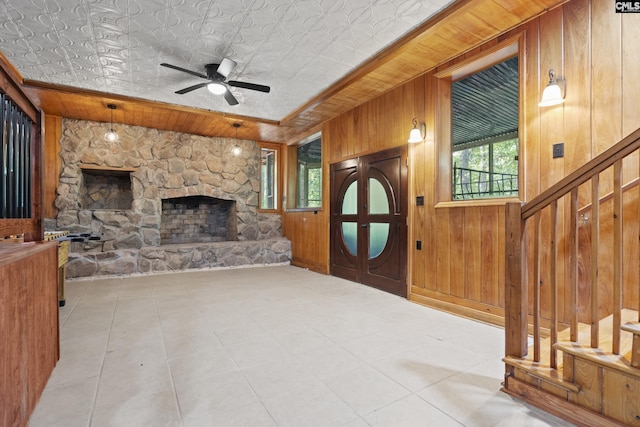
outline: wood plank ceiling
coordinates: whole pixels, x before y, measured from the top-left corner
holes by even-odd
[[[110,120],[110,110],[104,107],[108,104],[116,104],[113,122],[208,136],[235,137],[234,123],[240,123],[238,138],[293,144],[300,138],[320,128],[322,123],[390,90],[487,41],[567,1],[561,0],[461,0],[433,17],[379,54],[376,58],[354,71],[279,122],[232,115],[127,97],[48,84],[36,81],[24,81],[25,90],[46,114],[76,119],[106,122]]]

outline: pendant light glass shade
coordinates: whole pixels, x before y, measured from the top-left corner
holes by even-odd
[[[105,133],[104,137],[105,141],[110,142],[118,142],[119,140],[119,136],[115,130],[113,129],[111,129]]]
[[[238,129],[241,125],[238,123],[234,123],[233,126],[235,129],[235,143],[233,148],[232,151],[233,156],[239,156],[242,152],[241,148],[238,145]]]
[[[118,142],[119,140],[119,136],[117,132],[113,129],[113,112],[116,108],[117,107],[113,104],[108,104],[107,107],[111,110],[110,127],[108,131],[104,134],[104,140],[108,142]]]

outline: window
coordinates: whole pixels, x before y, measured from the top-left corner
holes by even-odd
[[[310,141],[298,146],[297,151],[296,182],[296,208],[319,208],[322,204],[322,167],[321,144],[321,136],[315,135]]]
[[[520,34],[485,50],[476,57],[462,59],[451,67],[436,74],[438,81],[438,93],[437,152],[439,168],[437,178],[437,197],[438,203],[518,197],[522,181],[519,171],[520,148],[519,144],[520,100],[520,60],[519,53],[525,38]]]
[[[32,205],[32,171],[31,167],[32,157],[31,151],[33,136],[33,122],[5,93],[0,93],[0,211],[0,218],[9,219],[30,218]]]
[[[518,57],[513,57],[487,68],[474,73],[452,83],[451,87],[452,119],[452,200],[458,200],[493,197],[512,197],[518,195]]]
[[[261,147],[261,181],[260,204],[260,209],[265,210],[277,210],[277,206],[278,188],[277,184],[278,176],[278,150],[274,148]]]

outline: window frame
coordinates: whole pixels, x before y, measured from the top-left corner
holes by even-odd
[[[318,131],[298,141],[298,142],[288,146],[287,157],[287,193],[285,203],[285,209],[290,212],[319,212],[323,210],[324,204],[324,198],[325,184],[324,179],[325,173],[324,156],[322,132]],[[298,201],[299,180],[298,173],[298,152],[299,148],[317,140],[320,141],[321,148],[320,165],[320,206],[316,207],[298,207]]]
[[[283,163],[281,159],[282,157],[282,144],[266,142],[258,142],[258,146],[260,150],[260,186],[258,206],[258,212],[263,213],[280,213],[282,210],[281,196],[282,190]],[[274,205],[274,209],[262,209],[262,202],[263,185],[262,176],[262,149],[269,150],[273,150],[276,156],[275,163],[275,174]]]
[[[467,206],[480,206],[503,205],[508,202],[522,200],[525,193],[524,184],[524,144],[522,139],[523,131],[523,109],[525,92],[524,75],[525,66],[524,43],[524,33],[520,33],[501,42],[479,53],[435,74],[437,95],[436,139],[437,166],[436,181],[436,207]],[[502,62],[514,56],[518,57],[519,76],[518,143],[518,196],[506,197],[492,197],[472,199],[454,200],[452,192],[452,173],[453,169],[452,154],[452,127],[451,86],[453,82]]]

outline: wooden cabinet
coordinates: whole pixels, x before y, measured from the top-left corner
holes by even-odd
[[[58,265],[57,242],[25,243],[0,243],[0,427],[26,426],[29,416],[35,407],[59,357],[58,276]]]

